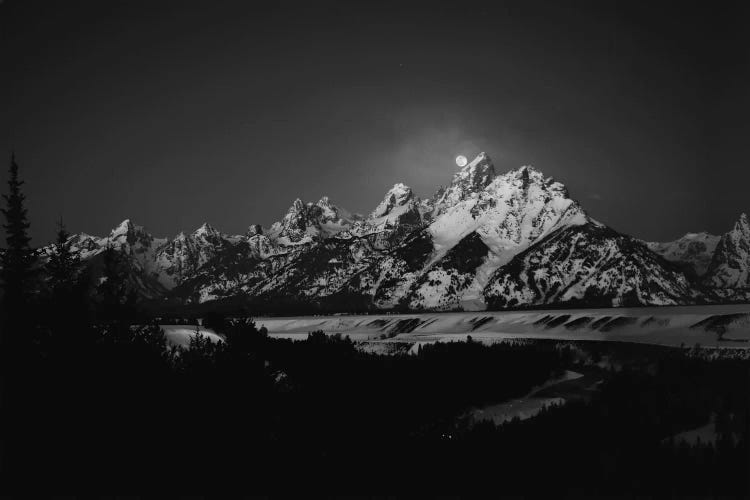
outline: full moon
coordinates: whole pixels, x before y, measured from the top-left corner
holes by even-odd
[[[468,162],[467,158],[465,156],[461,155],[460,155],[456,157],[456,164],[460,167],[464,167]]]

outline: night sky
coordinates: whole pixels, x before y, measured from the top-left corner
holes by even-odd
[[[207,221],[226,233],[243,233],[250,223],[267,225],[281,218],[295,197],[314,202],[325,194],[342,207],[364,214],[372,210],[395,182],[405,182],[423,197],[451,181],[457,154],[489,153],[499,173],[528,163],[563,182],[592,216],[619,230],[647,240],[671,240],[689,231],[726,232],[742,211],[750,211],[750,51],[748,6],[703,2],[708,9],[685,10],[683,3],[591,2],[363,2],[327,3],[190,1],[62,1],[6,0],[0,4],[0,151],[7,159],[14,148],[24,177],[35,245],[54,239],[55,220],[62,215],[71,231],[102,235],[127,217],[157,236],[171,236]],[[0,179],[4,192],[8,169],[3,165]]]

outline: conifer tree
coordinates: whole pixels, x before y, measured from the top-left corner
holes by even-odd
[[[21,190],[23,184],[18,175],[19,168],[15,160],[16,156],[12,155],[8,183],[8,194],[3,195],[6,207],[1,210],[6,220],[3,226],[6,234],[6,248],[2,256],[0,273],[4,294],[3,299],[8,312],[16,313],[25,303],[31,288],[30,284],[32,276],[33,252],[30,246],[30,238],[28,234],[29,224],[27,220],[27,211],[24,205],[25,197]]]
[[[24,396],[28,393],[26,385],[32,377],[35,357],[31,348],[38,339],[38,331],[24,324],[30,296],[34,254],[30,247],[29,226],[26,209],[24,205],[25,198],[21,189],[23,182],[19,179],[17,162],[12,154],[10,164],[7,194],[3,194],[4,208],[0,209],[5,219],[3,226],[7,242],[0,258],[0,286],[2,290],[0,313],[0,413],[3,417],[3,429],[18,429],[21,423],[27,423],[26,415],[8,411],[16,406],[26,408]],[[23,449],[33,447],[34,443],[25,441],[22,447],[19,441],[3,432],[0,435],[0,474],[3,478],[15,475],[9,472],[10,457],[16,458]],[[27,437],[32,434],[21,432],[22,436]]]
[[[101,302],[104,318],[109,320],[121,318],[124,309],[123,304],[126,299],[127,289],[123,272],[120,252],[113,247],[109,241],[106,248],[102,254],[104,267],[102,280],[97,289]]]
[[[80,265],[80,259],[78,255],[71,251],[69,239],[70,235],[67,231],[61,218],[58,224],[58,229],[57,238],[54,247],[54,251],[45,267],[49,281],[49,285],[55,297],[59,298],[63,298],[72,291],[75,284]]]

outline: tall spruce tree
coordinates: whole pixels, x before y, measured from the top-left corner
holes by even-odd
[[[124,312],[124,307],[123,305],[127,298],[127,289],[122,259],[122,255],[119,250],[115,249],[111,242],[108,242],[106,248],[102,253],[103,263],[103,271],[102,280],[96,289],[100,300],[100,315],[102,319],[109,320],[121,319]]]
[[[48,262],[45,267],[49,282],[48,283],[54,297],[59,298],[65,298],[67,294],[70,294],[75,286],[78,273],[80,266],[80,260],[79,255],[71,251],[70,236],[63,223],[62,219],[59,219],[57,237],[54,247],[54,253],[51,254]]]
[[[25,197],[21,190],[23,183],[19,178],[19,167],[15,160],[15,155],[12,155],[9,172],[8,193],[3,195],[6,207],[1,210],[6,220],[3,226],[6,234],[6,249],[2,256],[2,270],[0,270],[0,278],[4,293],[3,299],[8,313],[17,313],[27,301],[31,286],[33,255],[28,234],[29,224],[27,218],[27,211],[24,205]]]

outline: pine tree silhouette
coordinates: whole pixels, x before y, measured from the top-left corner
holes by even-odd
[[[41,432],[37,437],[28,438],[31,434],[22,430],[32,428],[37,422],[29,418],[29,414],[42,415],[34,410],[34,400],[28,394],[40,394],[34,390],[40,386],[33,384],[38,372],[40,358],[37,352],[41,336],[34,317],[29,314],[29,305],[32,299],[34,272],[34,254],[30,246],[29,227],[22,189],[23,182],[19,178],[19,168],[12,154],[9,172],[8,193],[3,195],[5,207],[0,210],[5,218],[6,247],[0,259],[0,285],[2,289],[0,327],[0,412],[5,420],[4,429],[12,429],[18,433],[10,436],[3,433],[0,445],[0,467],[0,477],[11,477],[24,470],[17,466],[10,474],[6,471],[12,467],[9,456],[23,464],[24,446],[32,448],[42,441]]]
[[[101,301],[100,308],[100,316],[106,320],[115,320],[122,319],[125,307],[124,303],[127,299],[127,289],[122,262],[122,254],[108,241],[106,248],[102,254],[104,266],[102,280],[97,288],[98,295]]]
[[[80,265],[80,259],[79,255],[71,251],[71,246],[69,241],[70,235],[66,229],[61,218],[58,224],[57,238],[54,247],[54,253],[51,254],[48,262],[45,266],[45,270],[47,274],[49,286],[55,299],[64,299],[74,288]]]
[[[7,207],[0,209],[7,220],[3,226],[5,230],[7,247],[2,256],[2,268],[0,272],[0,277],[4,293],[3,299],[8,315],[15,315],[21,312],[28,298],[31,289],[32,269],[34,254],[29,244],[31,239],[28,234],[29,224],[27,220],[27,211],[24,205],[25,197],[21,190],[23,184],[18,175],[19,167],[15,160],[15,155],[11,155],[8,185],[9,189],[8,194],[3,195]]]

